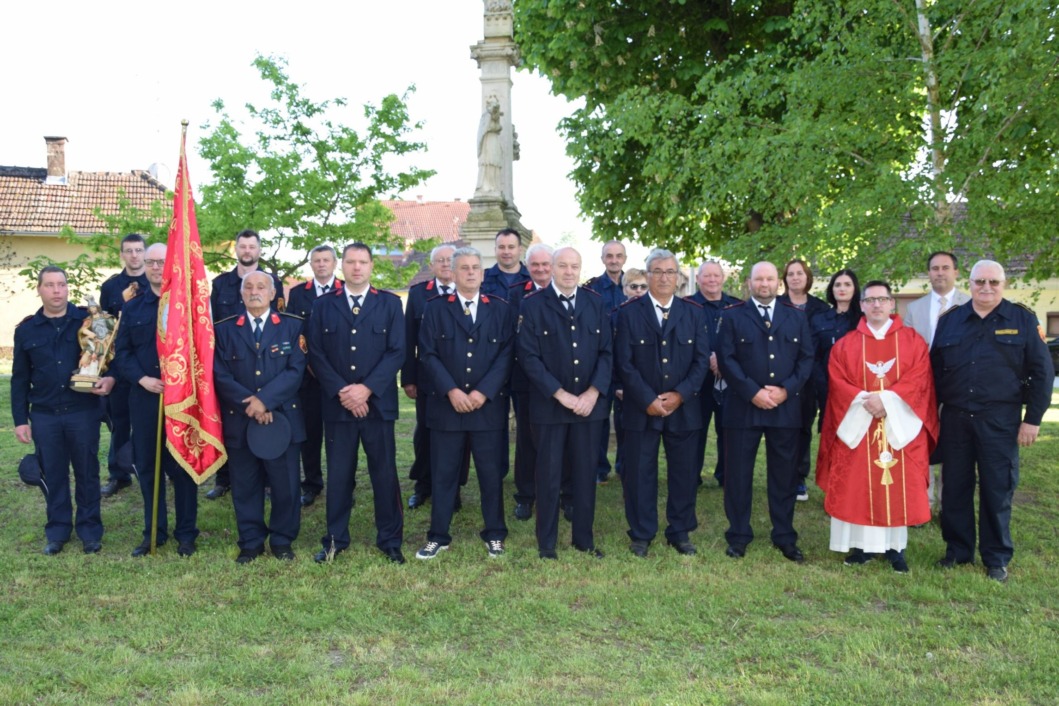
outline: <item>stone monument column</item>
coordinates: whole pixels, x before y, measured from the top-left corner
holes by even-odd
[[[511,67],[517,67],[521,61],[519,49],[513,38],[513,13],[511,0],[484,0],[484,39],[471,47],[471,57],[477,62],[481,72],[481,110],[476,142],[478,174],[474,195],[469,201],[471,210],[461,232],[463,239],[483,253],[483,267],[493,264],[493,243],[496,232],[504,228],[514,228],[521,233],[524,246],[530,244],[531,232],[520,223],[520,214],[513,200],[513,163],[518,157],[518,147],[511,114]]]

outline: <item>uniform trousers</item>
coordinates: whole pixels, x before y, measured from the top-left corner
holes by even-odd
[[[100,541],[104,532],[101,516],[100,484],[98,454],[101,410],[96,404],[88,408],[69,411],[45,412],[35,409],[31,412],[31,431],[37,454],[49,492],[46,506],[47,514],[45,537],[50,542],[67,542],[74,530],[82,542]],[[72,463],[73,469],[77,510],[75,521],[70,489],[70,467]]]
[[[725,537],[730,545],[746,547],[754,538],[751,522],[754,466],[762,435],[766,444],[767,494],[769,513],[772,525],[771,539],[776,546],[783,546],[795,543],[798,536],[792,525],[798,485],[801,481],[794,463],[800,428],[767,427],[733,428],[725,427],[724,500],[725,511],[729,524]]]
[[[144,502],[144,540],[150,540],[155,478],[155,457],[158,435],[159,395],[134,388],[130,395],[130,412],[133,420],[132,441],[141,492]],[[163,429],[161,456],[161,471],[158,498],[157,541],[159,545],[169,540],[165,478],[172,480],[176,523],[173,535],[179,543],[194,541],[199,533],[197,527],[197,485],[188,473],[177,464],[166,446]]]
[[[428,497],[432,495],[430,429],[426,425],[428,396],[420,390],[415,399],[416,423],[413,433],[414,460],[409,472],[409,478],[415,482],[414,493],[423,497]],[[469,477],[470,456],[469,451],[465,450],[460,471],[459,486],[465,486]]]
[[[666,539],[672,542],[687,542],[689,533],[698,527],[695,510],[698,470],[694,467],[695,444],[701,430],[678,432],[650,430],[641,431],[628,430],[626,434],[623,479],[626,517],[629,525],[628,536],[635,541],[652,541],[658,532],[658,454],[660,445],[664,446],[667,464]]]
[[[1019,458],[1017,436],[1021,420],[1021,407],[1014,405],[996,406],[984,414],[968,412],[946,405],[942,407],[939,442],[942,464],[942,503],[941,522],[942,536],[947,545],[946,557],[959,562],[973,562],[976,541],[974,496],[976,484],[979,492],[978,548],[984,565],[990,567],[1006,567],[1014,553],[1010,527],[1013,495],[1019,481]]]
[[[328,481],[326,491],[327,534],[321,539],[324,549],[344,550],[350,543],[349,522],[352,510],[359,446],[363,446],[367,460],[369,476],[372,484],[376,531],[376,546],[381,549],[401,547],[403,539],[403,513],[395,457],[394,421],[365,418],[353,421],[325,422],[325,441]]]
[[[299,487],[299,453],[301,444],[292,443],[281,457],[271,460],[259,459],[247,448],[228,447],[229,463],[232,484],[231,491],[238,532],[238,546],[245,551],[262,548],[267,537],[272,547],[290,545],[296,540],[300,529],[301,510]],[[265,487],[270,489],[271,509],[267,525],[264,517]]]
[[[450,525],[455,506],[460,466],[468,446],[473,457],[479,484],[484,529],[479,533],[482,541],[503,540],[508,535],[503,510],[502,483],[508,455],[507,428],[506,422],[502,429],[479,431],[451,431],[431,430],[433,499],[431,509],[431,523],[427,538],[443,545],[451,544]]]
[[[131,475],[129,469],[123,468],[117,463],[117,453],[123,446],[131,440],[131,421],[129,407],[130,384],[122,379],[118,379],[109,395],[104,398],[111,424],[110,446],[108,453],[108,464],[109,480],[123,482],[131,481]]]
[[[304,492],[321,493],[324,486],[321,449],[323,442],[322,393],[319,383],[311,374],[306,373],[304,383],[299,391],[306,436],[306,440],[301,446],[301,462],[303,477],[301,488]]]
[[[596,491],[596,459],[584,450],[596,448],[601,428],[598,422],[586,421],[575,423],[534,425],[538,444],[535,479],[537,504],[536,531],[539,550],[555,550],[557,542],[562,489],[565,481],[572,496],[572,542],[574,546],[583,549],[595,548],[593,531]],[[569,480],[564,477],[568,469]]]
[[[529,417],[529,392],[515,392],[514,395],[520,397],[520,402],[515,406],[516,412],[516,440],[514,466],[515,502],[522,504],[533,504],[537,495],[536,485],[537,449],[537,441],[535,431]]]
[[[705,459],[705,451],[708,441],[708,434],[711,418],[713,419],[717,450],[717,459],[713,474],[719,486],[724,486],[723,458],[724,440],[722,426],[724,391],[712,389],[702,393],[702,408],[704,424],[696,448],[695,468],[699,469],[698,483],[702,484],[702,470]]]

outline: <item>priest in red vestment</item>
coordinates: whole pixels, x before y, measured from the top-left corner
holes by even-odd
[[[871,281],[864,287],[861,303],[865,318],[832,348],[829,366],[829,391],[817,462],[816,483],[826,493],[824,509],[832,517],[830,550],[848,553],[846,565],[862,564],[883,553],[897,572],[908,572],[904,556],[908,527],[924,523],[931,518],[926,492],[929,476],[929,456],[937,441],[939,425],[928,346],[912,328],[906,328],[894,310],[894,298],[887,282]]]

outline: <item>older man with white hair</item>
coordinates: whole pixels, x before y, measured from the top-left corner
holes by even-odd
[[[1003,583],[1008,578],[1007,566],[1014,552],[1010,531],[1012,498],[1018,483],[1019,446],[1029,447],[1036,441],[1042,417],[1049,406],[1055,373],[1038,320],[1032,310],[1003,298],[1007,278],[1000,263],[982,259],[972,267],[970,278],[971,301],[950,310],[940,318],[930,350],[938,401],[942,405],[939,454],[943,467],[941,526],[947,550],[938,565],[943,568],[973,563],[975,548],[975,483],[980,495],[978,549],[989,578]]]

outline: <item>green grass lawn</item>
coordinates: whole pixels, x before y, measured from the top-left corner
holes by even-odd
[[[532,523],[513,520],[510,475],[505,499],[510,531],[507,556],[490,560],[477,536],[480,523],[473,477],[453,526],[453,550],[428,563],[412,559],[429,525],[429,507],[405,514],[407,566],[391,566],[375,548],[369,480],[362,470],[349,550],[327,566],[312,562],[325,526],[322,501],[305,511],[295,563],[282,563],[269,557],[238,567],[231,497],[209,502],[201,489],[199,553],[185,561],[170,543],[156,557],[130,558],[142,530],[141,499],[136,487],[103,502],[104,550],[86,557],[75,540],[57,557],[42,556],[44,508],[39,490],[21,485],[14,470],[26,448],[13,439],[6,381],[0,394],[0,458],[7,471],[0,479],[0,704],[42,703],[303,704],[427,704],[590,703],[613,704],[1046,704],[1059,702],[1059,611],[1057,561],[1059,423],[1046,422],[1039,443],[1024,453],[1013,524],[1016,552],[1007,585],[987,581],[980,566],[941,571],[932,566],[944,551],[937,524],[910,531],[909,575],[896,575],[884,561],[849,569],[827,548],[829,526],[817,488],[797,509],[796,524],[807,559],[801,567],[785,561],[769,544],[763,473],[758,474],[753,522],[758,538],[742,562],[724,557],[722,492],[708,484],[698,494],[697,557],[683,558],[656,540],[646,561],[628,553],[619,482],[599,488],[595,537],[607,557],[598,562],[568,548],[569,526],[562,525],[559,562],[538,560]],[[398,426],[398,466],[407,498],[412,414],[407,403]]]

